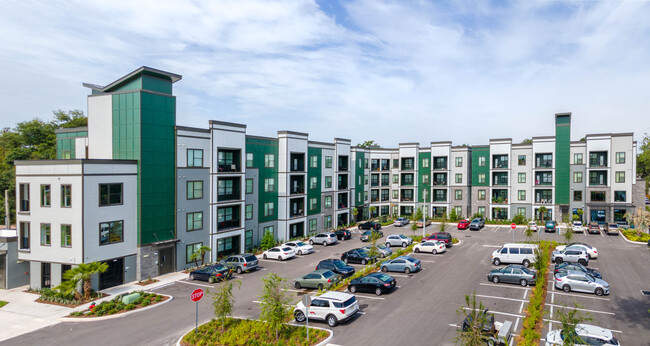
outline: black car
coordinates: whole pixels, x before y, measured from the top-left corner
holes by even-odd
[[[360,249],[353,249],[345,252],[341,255],[341,260],[346,263],[358,263],[364,265],[368,263],[376,261],[376,256],[371,257],[369,253],[364,250]]]
[[[335,273],[340,275],[344,278],[354,275],[355,271],[353,267],[348,265],[344,262],[338,259],[324,259],[316,266],[315,270],[321,269],[325,269],[330,270]]]
[[[363,230],[370,230],[372,229],[377,230],[381,229],[381,224],[380,224],[376,222],[369,221],[358,225],[358,229]]]
[[[351,293],[362,292],[374,292],[377,296],[387,292],[391,290],[396,286],[396,282],[395,278],[387,274],[380,272],[372,273],[365,276],[353,279],[348,285],[348,289]]]
[[[377,238],[378,239],[383,237],[384,235],[382,231],[376,230],[367,230],[360,236],[360,240],[363,242],[371,241],[371,237],[373,236]]]
[[[233,271],[233,268],[220,264],[213,264],[215,265],[206,266],[202,268],[190,272],[189,277],[192,280],[198,280],[207,281],[211,283],[223,280],[229,278]]]
[[[496,330],[494,321],[495,321],[494,315],[490,313],[489,313],[487,309],[483,311],[479,311],[471,312],[467,315],[462,324],[462,331],[469,331],[470,325],[475,317],[479,320],[484,320],[483,324],[482,329],[483,334],[486,334],[492,336],[496,334]]]
[[[561,272],[565,272],[571,270],[580,271],[588,274],[598,279],[602,279],[602,274],[598,271],[584,266],[578,263],[563,262],[555,265],[555,273]]]
[[[351,233],[349,230],[345,229],[339,229],[334,232],[339,240],[344,240],[351,239]]]

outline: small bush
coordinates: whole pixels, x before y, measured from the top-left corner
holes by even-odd
[[[125,306],[125,310],[132,310],[136,308],[137,307],[133,304],[129,304]]]

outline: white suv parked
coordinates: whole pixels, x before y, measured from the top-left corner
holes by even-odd
[[[324,233],[320,233],[310,238],[309,243],[310,245],[317,244],[321,244],[324,246],[337,243],[337,237],[335,233],[325,232]]]
[[[312,296],[311,303],[309,310],[309,319],[325,320],[330,327],[335,327],[339,323],[349,319],[355,315],[359,310],[358,301],[354,295],[347,293],[335,291],[329,291],[319,296]],[[295,321],[300,323],[306,321],[306,308],[301,300],[294,310]]]
[[[538,244],[530,244],[510,243],[504,245],[499,249],[495,250],[492,255],[492,263],[495,265],[499,265],[502,263],[523,264],[526,268],[535,261],[535,254],[539,252]]]
[[[384,244],[388,247],[393,246],[400,246],[404,248],[411,244],[413,242],[412,238],[404,236],[403,234],[399,234],[395,235],[391,235],[386,238],[386,243]]]

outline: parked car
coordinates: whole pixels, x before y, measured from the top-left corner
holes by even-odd
[[[619,225],[615,223],[609,223],[605,224],[605,230],[606,234],[611,235],[619,235]]]
[[[572,226],[572,231],[575,232],[584,232],[584,227],[581,221],[573,221]]]
[[[297,241],[293,242],[288,242],[283,244],[282,246],[285,246],[291,248],[297,255],[301,255],[308,254],[314,252],[314,250],[313,246],[304,242],[300,241]]]
[[[376,247],[379,254],[379,257],[383,258],[392,255],[392,251],[391,248],[384,246],[386,245],[381,244],[377,244]],[[361,248],[362,249],[365,251],[369,252],[370,250],[370,246],[366,246]]]
[[[494,315],[488,312],[488,309],[478,312],[479,316],[479,320],[484,319],[486,320],[483,326],[482,331],[487,334],[494,335],[496,334],[495,320]],[[467,315],[462,324],[462,331],[469,331],[472,320],[472,315],[471,313]]]
[[[485,226],[485,220],[482,218],[476,218],[474,219],[473,219],[469,226],[469,229],[472,230],[479,230]]]
[[[414,272],[420,271],[422,269],[421,265],[421,261],[412,257],[408,256],[400,256],[390,260],[386,261],[381,264],[380,268],[383,272],[392,271],[403,272],[407,274]]]
[[[552,252],[552,262],[559,264],[565,262],[573,263],[577,263],[581,264],[585,266],[589,264],[589,258],[586,251],[582,249],[575,247],[568,247],[560,251],[556,250]]]
[[[465,229],[469,228],[470,224],[470,221],[468,220],[460,220],[457,225],[457,229],[461,230],[465,230]]]
[[[315,235],[310,238],[309,243],[311,245],[316,244],[320,244],[324,246],[325,246],[337,243],[337,237],[335,233],[328,232],[324,232]]]
[[[320,290],[324,289],[328,289],[332,286],[336,285],[341,279],[340,275],[337,274],[330,270],[320,269],[294,279],[293,281],[295,289],[308,288],[314,288]]]
[[[361,249],[353,249],[345,252],[341,255],[341,260],[346,263],[356,263],[364,265],[368,263],[374,262],[376,260],[376,256],[370,256],[369,252],[367,252]]]
[[[264,259],[275,259],[280,261],[295,257],[295,253],[290,247],[286,246],[277,246],[279,247],[274,247],[263,252],[262,257]]]
[[[244,272],[248,272],[254,270],[258,267],[258,259],[255,255],[248,253],[243,254],[228,256],[225,260],[223,260],[218,263],[232,267],[239,275]]]
[[[598,271],[594,269],[588,268],[580,264],[576,263],[563,262],[555,265],[554,272],[555,273],[561,272],[565,272],[570,270],[583,272],[592,276],[595,278],[602,279],[602,274]]]
[[[608,283],[601,279],[596,278],[580,271],[562,271],[555,274],[555,288],[561,289],[565,292],[575,291],[577,292],[594,293],[599,296],[610,293],[610,287]]]
[[[536,271],[529,269],[521,265],[508,265],[508,266],[501,268],[491,270],[487,275],[488,280],[497,283],[501,282],[508,283],[512,283],[519,284],[525,287],[530,284],[534,284],[536,279]]]
[[[551,220],[550,220],[545,223],[544,231],[547,232],[556,232],[557,228],[557,224],[555,221]]]
[[[534,231],[538,231],[538,227],[536,222],[535,221],[531,221],[529,222],[528,223],[528,228],[529,228]]]
[[[330,327],[334,327],[340,323],[350,319],[359,311],[358,301],[354,295],[347,293],[335,291],[330,291],[318,296],[312,296],[311,303],[309,309],[309,319],[321,320],[326,321]],[[306,308],[301,300],[294,310],[294,317],[297,323],[301,323],[306,321]]]
[[[590,234],[595,233],[595,234],[599,234],[601,230],[601,226],[596,222],[593,221],[589,223],[588,227],[588,231]]]
[[[189,276],[190,280],[198,280],[207,281],[211,283],[219,281],[228,279],[233,271],[231,267],[221,264],[213,264],[190,272]]]
[[[435,240],[430,240],[432,241],[428,241],[421,243],[417,244],[413,247],[413,251],[417,253],[424,252],[429,252],[433,254],[435,254],[442,253],[446,251],[446,246],[444,242],[439,241]]]
[[[342,278],[346,278],[353,275],[355,271],[354,267],[348,265],[344,262],[338,259],[326,259],[319,262],[315,269],[325,269],[333,271],[333,272],[342,276]]]
[[[395,246],[400,246],[404,248],[413,243],[413,239],[402,234],[398,234],[396,235],[389,235],[386,239],[385,245],[388,247]]]
[[[381,224],[376,222],[371,221],[367,221],[369,222],[362,223],[358,225],[358,229],[361,230],[369,230],[374,229],[372,230],[377,230],[381,229]]]
[[[356,278],[351,281],[348,285],[348,289],[351,293],[362,292],[373,292],[378,296],[387,292],[393,289],[396,285],[396,280],[391,276],[387,274],[383,273],[372,273],[365,276]]]
[[[371,235],[373,235],[373,234],[377,236],[377,238],[381,238],[384,236],[382,231],[373,230],[369,230],[367,231],[366,231],[361,235],[360,240],[363,242],[370,241]]]
[[[410,223],[410,221],[408,218],[404,217],[399,217],[394,221],[394,225],[400,227],[406,225]]]
[[[568,245],[561,245],[556,247],[555,250],[558,251],[564,250],[565,248],[570,247],[578,248],[586,251],[588,256],[591,261],[591,259],[595,259],[598,257],[598,253],[597,248],[584,243],[574,242],[575,243],[571,243]]]
[[[444,243],[446,247],[451,247],[452,245],[452,237],[450,233],[446,232],[436,232],[438,233],[434,233],[427,237],[422,238],[422,242],[432,241],[435,240],[440,241]]]
[[[429,226],[431,224],[431,220],[427,219],[425,224],[424,219],[421,219],[416,221],[416,225],[418,228],[422,228],[426,223],[426,226]]]
[[[526,267],[530,267],[528,266],[535,261],[535,256],[539,251],[538,245],[533,244],[509,243],[504,245],[499,249],[495,250],[492,254],[492,263],[495,265],[499,265],[502,263],[522,264]]]
[[[578,345],[591,345],[612,346],[616,346],[620,345],[619,341],[615,338],[610,330],[592,325],[584,324],[577,324],[573,332],[575,336],[579,337],[582,341]],[[564,340],[567,335],[563,335],[561,329],[549,330],[545,339],[545,346],[555,346],[564,345]]]
[[[351,239],[352,235],[352,234],[349,230],[345,229],[339,229],[334,232],[336,235],[338,240],[346,240]]]

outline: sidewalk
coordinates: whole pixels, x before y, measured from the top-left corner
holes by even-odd
[[[62,318],[68,315],[72,312],[88,309],[90,303],[84,304],[74,308],[70,308],[61,306],[34,302],[39,296],[36,294],[24,292],[29,286],[24,286],[9,290],[0,290],[0,300],[10,302],[0,309],[0,342],[17,336],[60,323]],[[109,294],[109,296],[96,300],[96,304],[106,300],[110,300],[120,294],[138,290],[149,290],[172,283],[179,280],[186,278],[188,274],[181,272],[177,272],[155,277],[160,281],[146,286],[137,285],[136,281],[100,291],[103,293]]]

